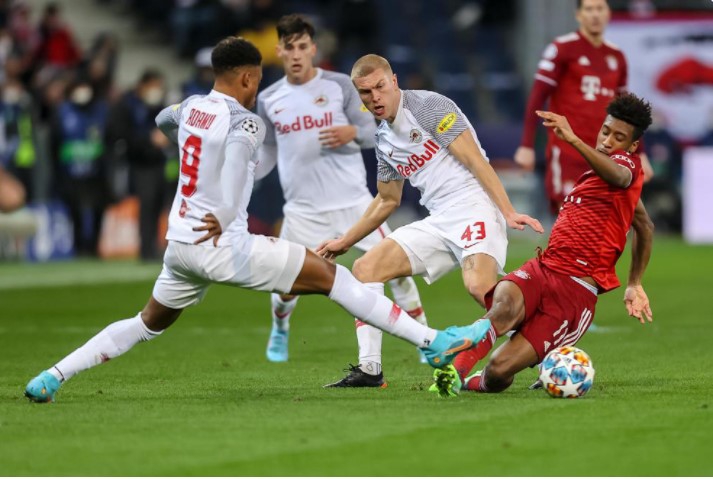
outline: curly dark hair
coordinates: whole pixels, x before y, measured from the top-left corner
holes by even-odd
[[[261,65],[262,57],[258,49],[249,41],[241,37],[230,36],[220,41],[214,48],[211,55],[211,61],[215,76],[219,75],[242,66],[257,66]]]
[[[634,126],[633,139],[634,141],[638,140],[647,128],[651,125],[652,121],[651,104],[631,93],[625,93],[614,99],[607,107],[606,112],[613,117]]]
[[[297,14],[290,14],[281,17],[276,25],[279,41],[288,41],[306,34],[312,39],[314,39],[315,33],[315,27],[304,16]]]

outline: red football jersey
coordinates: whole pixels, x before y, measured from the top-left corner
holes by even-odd
[[[626,236],[632,222],[635,208],[640,197],[643,184],[643,177],[640,158],[635,154],[629,154],[623,151],[617,151],[610,156],[611,159],[632,172],[632,179],[629,187],[621,188],[609,185],[591,170],[583,174],[565,199],[553,228],[548,245],[542,256],[542,262],[550,268],[561,273],[579,277],[591,276],[598,284],[600,292],[605,292],[620,286],[614,266],[626,246]]]
[[[535,78],[556,87],[550,97],[549,110],[566,117],[575,133],[588,145],[594,146],[601,126],[606,116],[606,107],[613,98],[627,88],[627,64],[623,53],[615,46],[605,41],[599,48],[589,42],[580,32],[573,32],[557,38],[547,46],[539,63]],[[572,146],[556,137],[552,130],[548,130],[548,151],[552,151],[552,146],[558,146],[560,150],[560,161],[580,163],[582,173],[589,169],[588,164]]]

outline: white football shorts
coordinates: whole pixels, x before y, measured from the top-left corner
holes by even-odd
[[[280,234],[280,238],[299,243],[313,250],[324,241],[336,238],[341,236],[358,221],[371,203],[372,198],[368,197],[358,205],[348,208],[317,213],[311,213],[290,211],[285,214]],[[353,246],[362,251],[367,251],[391,233],[389,226],[385,223]]]
[[[405,251],[410,261],[413,275],[421,275],[427,283],[431,284],[460,265],[467,256],[482,253],[493,257],[497,262],[500,274],[504,274],[507,246],[506,222],[503,216],[487,197],[477,204],[470,200],[453,205],[443,211],[397,229],[387,237],[398,243]]]
[[[229,246],[209,247],[170,241],[164,256],[163,268],[154,286],[153,295],[158,302],[170,308],[180,309],[197,304],[202,300],[210,284],[217,283],[261,291],[288,293],[291,289],[303,266],[306,253],[304,246],[277,238],[246,234],[245,240]]]

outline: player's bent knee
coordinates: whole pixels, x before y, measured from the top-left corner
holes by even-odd
[[[485,369],[484,375],[486,388],[490,392],[501,392],[508,388],[513,382],[515,373],[511,371],[509,366],[504,359],[495,357],[490,360]]]
[[[352,274],[360,281],[364,283],[375,282],[380,281],[377,277],[377,271],[376,264],[368,258],[364,257],[359,257],[354,263],[352,269]]]
[[[158,302],[155,298],[151,297],[148,303],[141,312],[141,316],[144,323],[149,330],[156,332],[160,332],[166,329],[170,326],[177,320],[183,310],[170,308]]]

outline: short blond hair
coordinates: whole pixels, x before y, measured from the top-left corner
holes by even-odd
[[[353,66],[351,73],[351,79],[361,78],[370,74],[376,70],[381,69],[389,75],[393,74],[390,64],[384,57],[374,54],[367,54],[358,59]]]

